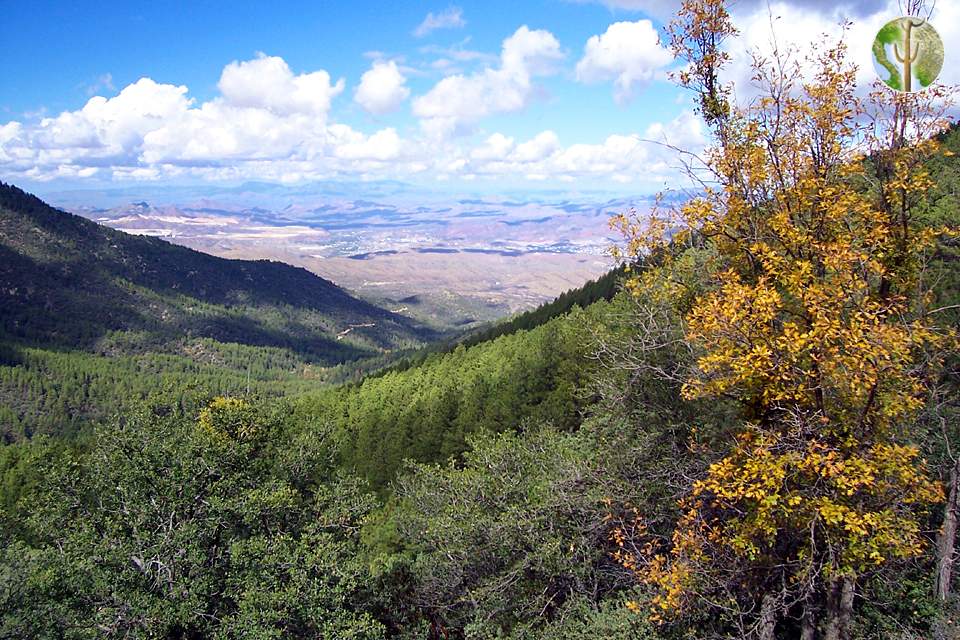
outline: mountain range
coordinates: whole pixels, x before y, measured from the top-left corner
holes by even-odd
[[[254,183],[233,187],[212,187],[201,193],[185,186],[137,193],[127,190],[51,192],[47,197],[60,207],[97,222],[133,234],[155,236],[214,255],[230,258],[277,260],[305,268],[389,309],[405,309],[405,314],[442,329],[461,328],[527,310],[606,272],[613,264],[606,252],[615,241],[607,224],[610,214],[650,207],[649,199],[603,193],[559,192],[483,195],[429,191],[398,183],[285,186]]]
[[[435,337],[435,333],[410,319],[358,299],[336,285],[301,268],[269,260],[232,260],[215,257],[152,237],[127,234],[52,207],[13,186],[0,183],[0,328],[8,336],[23,340],[103,351],[145,350],[162,349],[185,336],[260,346],[289,348],[319,362],[331,364],[398,348],[417,346]]]

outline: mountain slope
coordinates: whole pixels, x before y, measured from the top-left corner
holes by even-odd
[[[600,301],[610,301],[620,289],[622,281],[626,273],[626,267],[622,264],[596,279],[562,293],[553,300],[542,304],[535,308],[518,314],[495,323],[485,325],[476,330],[457,335],[448,340],[435,342],[372,373],[371,377],[402,371],[419,366],[433,355],[450,353],[461,346],[467,348],[493,341],[502,336],[510,335],[520,331],[531,331],[557,318],[568,314],[577,307],[586,308]]]
[[[401,347],[418,346],[433,337],[431,333],[407,319],[357,299],[330,282],[301,269],[277,262],[228,260],[211,256],[154,238],[129,235],[48,206],[39,199],[15,187],[0,183],[0,332],[20,341],[111,353],[165,350],[185,336],[251,345],[288,348],[316,362],[330,364]]]
[[[449,349],[424,350],[393,367],[383,369],[353,384],[325,388],[299,397],[295,404],[303,427],[328,429],[339,450],[341,465],[364,477],[377,490],[387,490],[406,460],[440,463],[467,450],[470,435],[523,429],[526,424],[548,423],[561,430],[576,431],[586,410],[596,399],[593,393],[585,391],[597,365],[592,356],[593,330],[610,325],[609,318],[623,316],[631,302],[626,294],[616,295],[622,270],[617,269],[597,281],[563,294],[556,300],[487,332],[482,336]]]

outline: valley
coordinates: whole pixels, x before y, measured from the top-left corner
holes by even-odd
[[[551,193],[535,196],[457,197],[396,183],[338,186],[319,184],[292,188],[252,183],[230,188],[209,188],[205,191],[182,188],[144,194],[121,190],[106,192],[55,192],[45,195],[53,204],[97,222],[128,233],[157,237],[220,257],[276,260],[302,267],[365,298],[442,329],[469,327],[534,307],[609,270],[614,265],[607,252],[614,239],[606,223],[613,213],[650,206],[647,198],[613,198],[601,193],[571,194]],[[134,200],[137,195],[151,200]]]

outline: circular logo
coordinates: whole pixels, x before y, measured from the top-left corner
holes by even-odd
[[[924,19],[910,16],[893,19],[882,27],[875,38],[872,49],[874,66],[881,80],[893,90],[908,92],[922,90],[934,82],[941,70],[944,58],[944,49],[942,40],[931,24]]]

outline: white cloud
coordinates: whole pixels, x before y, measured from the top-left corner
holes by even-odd
[[[470,153],[470,159],[481,161],[503,160],[514,147],[514,138],[506,136],[500,133],[494,133],[485,140],[484,143],[474,149]]]
[[[619,183],[631,183],[659,187],[669,184],[676,187],[683,183],[682,159],[672,146],[699,153],[706,143],[701,122],[693,112],[685,111],[669,123],[651,123],[642,136],[636,133],[610,135],[601,142],[592,144],[579,143],[564,147],[556,133],[548,130],[518,144],[511,138],[496,132],[467,154],[447,159],[448,172],[490,178],[514,178],[521,175],[528,180],[543,180],[552,179],[562,182],[575,182],[579,180],[607,180]],[[455,171],[448,170],[450,166],[457,166]]]
[[[0,126],[0,145],[7,143],[19,136],[22,130],[22,124],[16,121],[12,121],[4,125]]]
[[[110,99],[100,96],[92,97],[81,110],[61,113],[58,117],[42,119],[37,127],[30,129],[32,146],[41,156],[58,154],[123,161],[135,155],[144,135],[188,110],[192,102],[186,97],[187,87],[156,83],[150,78],[142,78],[126,87],[116,96]]]
[[[432,32],[439,29],[460,28],[464,27],[466,23],[462,16],[462,9],[458,7],[452,6],[437,14],[429,12],[422,22],[413,30],[413,35],[418,38],[423,37]]]
[[[467,48],[472,38],[468,37],[451,46],[445,47],[431,44],[422,46],[418,48],[419,52],[425,54],[435,54],[459,63],[480,61],[493,64],[499,59],[498,55]]]
[[[405,85],[406,79],[397,66],[395,61],[387,62],[374,62],[371,68],[362,75],[361,81],[354,94],[354,100],[370,113],[380,115],[395,111],[410,94],[410,90]]]
[[[624,103],[632,99],[636,86],[650,81],[661,70],[673,61],[672,53],[660,45],[658,32],[649,20],[641,20],[634,22],[618,22],[610,25],[604,34],[591,36],[586,43],[583,58],[577,63],[576,74],[579,81],[588,83],[614,79],[615,90],[614,95],[618,103]]]
[[[331,84],[330,74],[323,70],[295,75],[283,59],[261,55],[253,60],[228,64],[223,70],[218,86],[221,96],[203,104],[198,108],[182,108],[154,126],[141,137],[140,159],[148,163],[201,164],[229,160],[242,161],[285,158],[321,153],[327,136],[326,119],[333,99],[343,91],[344,80]]]
[[[773,49],[774,36],[781,52],[792,49],[795,58],[801,59],[811,53],[815,43],[832,43],[841,35],[843,23],[852,22],[844,38],[848,46],[849,59],[858,66],[857,82],[863,91],[869,90],[876,77],[872,62],[871,45],[877,32],[885,22],[903,13],[898,0],[840,0],[836,2],[816,0],[743,0],[730,5],[733,21],[740,32],[739,36],[728,40],[726,48],[731,56],[731,63],[723,76],[725,80],[734,82],[739,99],[746,102],[756,95],[751,65],[753,53],[769,56]],[[944,68],[938,81],[944,84],[960,84],[960,51],[948,44],[960,38],[960,2],[938,2],[930,20],[946,43]],[[680,4],[680,0],[573,0],[605,5],[613,9],[639,11],[663,21],[671,18]],[[608,74],[614,74],[615,64],[597,64],[595,71],[606,69]],[[811,64],[803,64],[803,74],[808,78],[814,69]],[[578,65],[578,76],[585,80],[585,68]],[[610,58],[612,51],[603,53]],[[589,56],[585,55],[581,66]],[[622,83],[618,73],[617,82]]]
[[[0,167],[7,164],[13,164],[18,154],[23,154],[26,150],[22,146],[14,146],[22,134],[23,128],[21,123],[16,121],[12,121],[0,126]]]
[[[214,100],[186,112],[145,135],[143,139],[141,159],[148,163],[172,162],[177,163],[214,163],[227,160],[280,159],[296,155],[308,154],[323,145],[326,131],[324,114],[300,114],[280,115],[264,108],[238,107],[221,100]]]
[[[302,178],[350,172],[400,157],[403,143],[393,128],[366,135],[343,125],[327,123],[331,100],[343,90],[343,80],[333,84],[326,70],[295,75],[281,58],[261,56],[249,61],[231,63],[224,68],[219,85],[220,95],[197,106],[189,96],[187,87],[158,83],[146,77],[126,87],[113,97],[92,97],[82,108],[29,124],[10,122],[0,126],[0,173],[36,180],[87,176],[107,170],[114,179],[155,179],[187,173],[207,178],[231,178],[257,176],[268,179],[299,174]]]
[[[522,141],[497,132],[474,144],[465,139],[403,139],[394,127],[365,134],[345,124],[328,122],[328,100],[260,96],[237,88],[244,86],[233,73],[250,71],[250,66],[235,62],[224,86],[227,93],[197,105],[188,95],[187,87],[161,84],[145,77],[110,98],[92,97],[83,108],[31,124],[12,122],[0,125],[0,173],[9,179],[43,180],[100,177],[117,181],[149,181],[188,176],[205,180],[257,179],[290,182],[344,177],[410,177],[425,173],[436,179],[563,181],[610,180],[653,184],[669,175],[672,166],[665,148],[648,143],[639,134],[614,134],[598,144],[575,144],[564,148],[557,133],[548,129]],[[548,34],[519,30],[504,46],[497,81],[525,85],[516,78],[547,72],[558,51]],[[692,115],[646,129],[648,138],[671,137],[673,144],[698,144],[700,123]],[[296,79],[277,74],[290,91],[299,91]],[[272,70],[286,68],[273,62]]]
[[[218,86],[225,101],[232,106],[266,109],[281,115],[287,115],[295,113],[320,114],[325,115],[329,109],[333,98],[344,90],[344,79],[332,85],[330,76],[325,70],[294,75],[283,58],[259,54],[256,59],[243,62],[234,61],[224,68]]]
[[[487,67],[476,74],[448,76],[436,84],[427,94],[414,98],[413,113],[421,119],[425,131],[434,136],[441,136],[463,131],[489,115],[520,111],[528,105],[534,93],[533,78],[553,73],[556,62],[563,58],[559,43],[550,31],[532,30],[523,25],[512,35],[503,41],[499,68]]]
[[[194,100],[186,87],[143,78],[104,97],[92,97],[80,108],[49,117],[30,117],[0,124],[0,175],[6,180],[80,179],[94,175],[98,180],[133,180],[181,178],[220,180],[256,179],[290,181],[363,177],[496,180],[619,181],[655,186],[680,180],[680,159],[670,146],[696,151],[704,145],[705,132],[700,121],[688,110],[675,118],[575,144],[564,144],[565,127],[538,133],[491,129],[476,138],[446,134],[475,132],[489,117],[522,111],[537,98],[540,79],[556,71],[563,54],[560,44],[551,33],[522,27],[504,41],[498,56],[491,60],[465,50],[462,55],[475,72],[448,76],[413,101],[412,111],[422,124],[422,133],[391,128],[361,131],[334,121],[332,105],[345,86],[322,70],[295,73],[281,58],[262,56],[225,66],[216,96],[206,101]],[[641,83],[660,76],[667,62],[655,45],[653,24],[643,20],[614,24],[590,40],[576,69],[580,80],[611,80],[620,92],[636,91]],[[811,11],[807,0],[777,1],[769,6],[781,48],[791,43],[805,54],[824,31],[837,35],[842,17],[878,6],[867,2]],[[771,37],[767,5],[751,0],[734,5],[734,20],[743,35],[728,44],[733,59],[727,77],[737,82],[738,99],[751,99],[748,51],[769,52]],[[356,88],[352,99],[373,112],[388,110],[408,99],[406,83],[392,74],[391,62],[376,59]],[[860,65],[858,81],[867,88],[874,79],[869,45],[880,26],[899,11],[895,0],[887,0],[883,7],[855,21],[847,36],[851,58]],[[940,3],[931,20],[947,44],[941,82],[960,83],[960,50],[949,43],[960,40],[960,3]],[[397,76],[414,76],[395,58]],[[629,37],[617,33],[626,24]],[[685,107],[666,105],[677,112]]]
[[[693,152],[701,150],[707,143],[705,126],[700,118],[693,111],[686,110],[668,123],[654,122],[647,127],[644,133],[644,138],[650,141]]]
[[[540,161],[549,157],[560,148],[560,144],[559,139],[556,133],[548,130],[540,133],[532,139],[517,146],[512,156],[517,162],[533,162]]]
[[[338,157],[351,160],[375,160],[383,162],[396,159],[400,156],[402,148],[402,142],[395,129],[389,128],[379,131],[370,136],[366,136],[351,129],[345,125],[334,125],[340,130],[333,132],[347,139],[336,146],[335,153]]]
[[[601,144],[575,144],[565,149],[554,159],[554,163],[559,171],[574,175],[607,174],[630,171],[633,166],[641,176],[650,150],[638,135],[622,135],[616,134],[607,137]]]
[[[478,64],[495,65],[499,59],[498,55],[466,48],[472,38],[467,37],[460,42],[448,47],[443,47],[435,45],[426,45],[418,48],[419,53],[437,57],[427,64],[428,68],[450,75],[461,72],[465,66]]]
[[[53,133],[53,122],[30,127],[14,121],[0,126],[0,173],[36,181],[63,178],[79,179],[96,175],[119,181],[140,181],[189,176],[206,180],[258,179],[291,182],[341,177],[404,178],[426,172],[436,179],[472,179],[576,182],[580,180],[628,182],[659,187],[676,173],[676,155],[665,147],[648,142],[644,137],[685,146],[703,144],[699,121],[689,112],[668,123],[651,125],[643,134],[613,134],[597,144],[575,144],[564,147],[557,132],[547,130],[521,141],[501,133],[491,134],[478,143],[404,139],[391,127],[367,134],[340,123],[327,123],[306,113],[282,116],[267,109],[231,105],[221,97],[194,107],[180,87],[156,84],[145,79],[127,89],[98,107],[118,114],[118,101],[139,105],[122,122],[122,131],[136,130],[142,121],[136,117],[155,101],[133,102],[130,95],[149,90],[155,99],[172,94],[176,108],[162,107],[166,113],[134,144],[118,131],[111,131],[109,120],[97,120],[101,135],[88,147],[41,148],[34,142]],[[84,130],[92,116],[83,109],[54,118],[62,130],[64,122],[82,121]],[[124,141],[130,148],[105,143],[115,139]]]
[[[545,75],[553,72],[555,63],[563,57],[559,43],[554,35],[548,31],[540,29],[531,30],[525,25],[519,28],[503,42],[501,54],[502,68],[508,71],[533,75]]]

